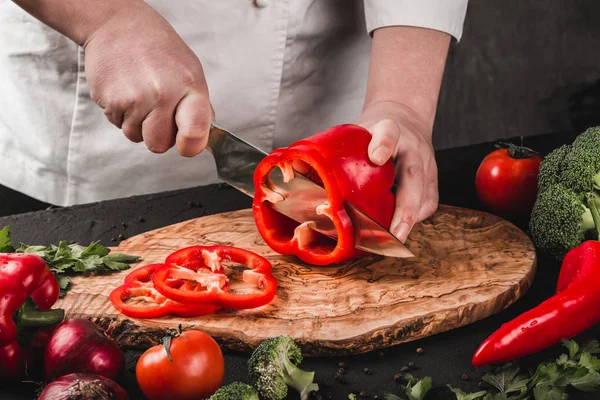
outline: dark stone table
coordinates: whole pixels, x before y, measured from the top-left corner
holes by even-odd
[[[472,355],[481,342],[503,323],[538,304],[553,293],[558,272],[559,264],[540,257],[538,271],[531,289],[511,307],[479,322],[442,334],[364,355],[345,357],[306,359],[301,367],[316,371],[316,380],[322,388],[323,398],[344,399],[353,391],[366,391],[373,398],[386,392],[393,392],[400,395],[400,385],[394,381],[394,376],[404,366],[413,361],[417,368],[411,372],[417,377],[432,376],[435,385],[426,400],[453,399],[454,395],[446,388],[447,383],[469,391],[476,391],[480,378],[489,368],[473,368],[470,363]],[[224,184],[202,187],[65,208],[43,209],[31,212],[12,215],[0,218],[0,227],[10,225],[14,238],[19,242],[47,245],[62,240],[74,241],[84,244],[98,240],[107,245],[116,245],[114,241],[121,233],[128,237],[156,228],[205,215],[250,207],[251,199]],[[440,201],[444,204],[481,209],[474,188],[474,176],[480,161],[494,147],[490,142],[480,145],[441,151],[437,155],[440,179]],[[527,138],[525,144],[544,154],[561,144],[573,140],[573,134],[545,135]],[[248,355],[225,351],[226,363],[226,383],[246,378],[245,366]],[[17,383],[0,388],[0,399],[33,399],[35,386],[30,383]],[[558,345],[534,355],[520,360],[521,368],[533,368],[539,363],[556,357],[564,348]],[[129,371],[121,383],[133,397],[143,399],[131,372],[140,353],[128,352]],[[346,363],[348,384],[339,383],[334,377],[340,362]],[[596,326],[575,339],[582,341],[599,336],[600,328]],[[583,394],[572,392],[570,399],[597,399],[598,393]],[[2,193],[2,205],[10,204],[9,194]],[[29,202],[31,208],[45,208],[40,202]],[[526,230],[527,221],[513,221]],[[16,207],[24,205],[23,201],[12,202]],[[415,352],[419,347],[424,350],[423,355]],[[371,371],[370,376],[363,371],[366,367]],[[122,221],[128,226],[124,229],[121,225]],[[289,399],[298,399],[294,393]]]

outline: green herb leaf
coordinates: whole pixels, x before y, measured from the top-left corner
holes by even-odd
[[[427,376],[413,384],[409,384],[403,387],[404,392],[409,400],[423,400],[428,392],[432,387],[432,377]]]
[[[588,352],[582,352],[580,356],[579,363],[579,365],[581,365],[587,368],[591,372],[600,372],[600,359]]]
[[[110,249],[97,242],[93,242],[87,246],[83,246],[77,243],[68,245],[66,241],[60,241],[58,245],[42,246],[31,246],[23,244],[16,250],[18,252],[35,254],[43,258],[47,263],[54,274],[58,276],[63,276],[75,274],[100,274],[123,270],[130,268],[130,264],[141,260],[139,256],[128,255],[119,253],[110,254]],[[69,289],[71,285],[67,284],[61,291],[61,296],[64,296]]]
[[[352,393],[348,395],[348,399],[351,400],[357,400],[357,396],[353,393]]]
[[[596,390],[600,384],[600,373],[596,372],[591,372],[586,375],[575,379],[570,382],[571,386],[580,391],[587,392],[592,392]]]
[[[527,378],[522,376],[517,377],[519,370],[518,364],[514,363],[507,363],[496,369],[495,373],[487,373],[481,379],[498,389],[500,393],[508,393],[520,390],[527,384]]]
[[[1,231],[0,229],[0,253],[11,253],[15,251],[13,244],[9,226],[5,226]]]
[[[495,395],[490,393],[488,393],[481,399],[484,400],[508,400],[507,394],[505,393],[496,393]]]
[[[563,345],[564,346],[568,349],[569,353],[569,358],[574,359],[575,359],[579,350],[579,346],[578,343],[573,340],[567,340],[563,339],[561,341]]]
[[[59,276],[57,279],[59,284],[60,290],[60,296],[61,298],[65,296],[71,285],[71,278],[67,276]]]
[[[580,350],[581,354],[586,352],[592,354],[599,354],[600,352],[600,343],[599,341],[594,339],[590,341],[583,347]]]
[[[563,353],[556,359],[556,363],[559,365],[563,365],[568,364],[574,365],[575,363],[576,362],[570,359],[569,359],[568,355]]]
[[[93,242],[95,243],[92,243],[82,252],[81,257],[94,256],[103,257],[109,254],[111,250],[104,246],[99,244],[98,242]]]
[[[19,248],[16,249],[16,252],[24,253],[33,254],[40,256],[40,257],[45,258],[46,254],[46,246],[28,246],[24,244],[21,243],[19,247]]]
[[[486,391],[481,391],[474,393],[466,393],[459,388],[453,388],[452,386],[448,385],[447,385],[450,390],[456,395],[456,399],[459,400],[475,400],[480,399],[484,396],[486,396],[491,395]],[[491,398],[490,400],[496,400],[492,398]],[[489,399],[485,398],[483,399],[487,400]]]
[[[533,392],[535,400],[568,400],[568,395],[564,391],[564,389],[546,385],[543,386],[538,386],[534,388]]]
[[[384,399],[387,400],[402,400],[401,398],[391,393],[387,393],[384,395]]]

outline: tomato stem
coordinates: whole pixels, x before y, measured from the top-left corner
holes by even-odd
[[[495,145],[496,148],[508,149],[508,152],[511,157],[517,159],[522,159],[531,157],[540,153],[522,145],[518,145],[511,143],[500,142]],[[521,137],[521,143],[523,140]]]
[[[172,360],[170,352],[170,348],[172,339],[181,335],[182,331],[182,326],[183,325],[179,324],[177,330],[178,331],[174,331],[166,330],[167,335],[163,338],[162,342],[168,357],[170,363],[172,363]]]

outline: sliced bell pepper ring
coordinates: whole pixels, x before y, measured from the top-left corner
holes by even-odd
[[[277,281],[272,275],[272,265],[268,260],[257,254],[247,250],[229,246],[213,245],[215,246],[193,246],[182,249],[170,255],[165,262],[165,266],[157,269],[152,278],[156,290],[168,298],[184,303],[195,304],[217,304],[225,308],[240,309],[248,309],[260,307],[271,302],[276,293]],[[224,269],[222,261],[238,263],[249,268],[243,271],[243,281],[257,286],[261,292],[249,293],[235,293],[230,291],[229,280],[223,273]],[[175,287],[168,282],[179,282],[180,280],[191,281],[206,289],[202,291],[196,290],[186,290],[179,287]],[[222,278],[226,279],[227,285],[221,285]]]
[[[169,299],[159,293],[153,286],[152,281],[152,277],[157,268],[165,264],[151,264],[136,269],[128,274],[124,280],[124,284],[118,287],[111,292],[109,298],[114,307],[120,312],[130,317],[145,319],[172,316],[187,318],[196,317],[211,314],[219,310],[221,307],[214,304],[183,304]],[[125,301],[137,298],[145,298],[149,302],[135,305]],[[181,282],[181,290],[194,290],[193,286],[185,282]]]
[[[342,262],[366,254],[355,248],[354,231],[351,219],[345,209],[344,201],[351,203],[389,230],[394,210],[395,197],[392,189],[395,174],[393,164],[390,160],[382,166],[377,166],[370,161],[367,150],[372,135],[365,129],[356,125],[346,124],[333,127],[308,138],[299,141],[286,148],[276,149],[261,161],[255,171],[254,178],[255,194],[253,201],[253,214],[258,231],[268,246],[282,255],[294,255],[306,263],[316,265],[328,265]],[[337,231],[337,242],[311,229],[311,221],[300,224],[275,210],[271,205],[284,199],[285,194],[277,193],[269,187],[269,175],[274,168],[280,168],[286,181],[293,179],[296,172],[305,176],[323,187],[327,193],[328,201],[317,207],[316,213],[327,215],[332,221]]]

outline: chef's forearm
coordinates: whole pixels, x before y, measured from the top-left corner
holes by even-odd
[[[57,31],[68,37],[79,45],[84,45],[93,33],[103,24],[115,15],[128,9],[134,10],[137,7],[144,6],[143,0],[104,0],[100,1],[96,0],[13,0],[13,2],[37,19]]]
[[[391,101],[403,104],[419,114],[423,120],[432,127],[435,115],[440,89],[451,37],[446,33],[434,30],[414,27],[385,27],[374,31],[368,79],[368,83],[365,106],[379,101]]]

